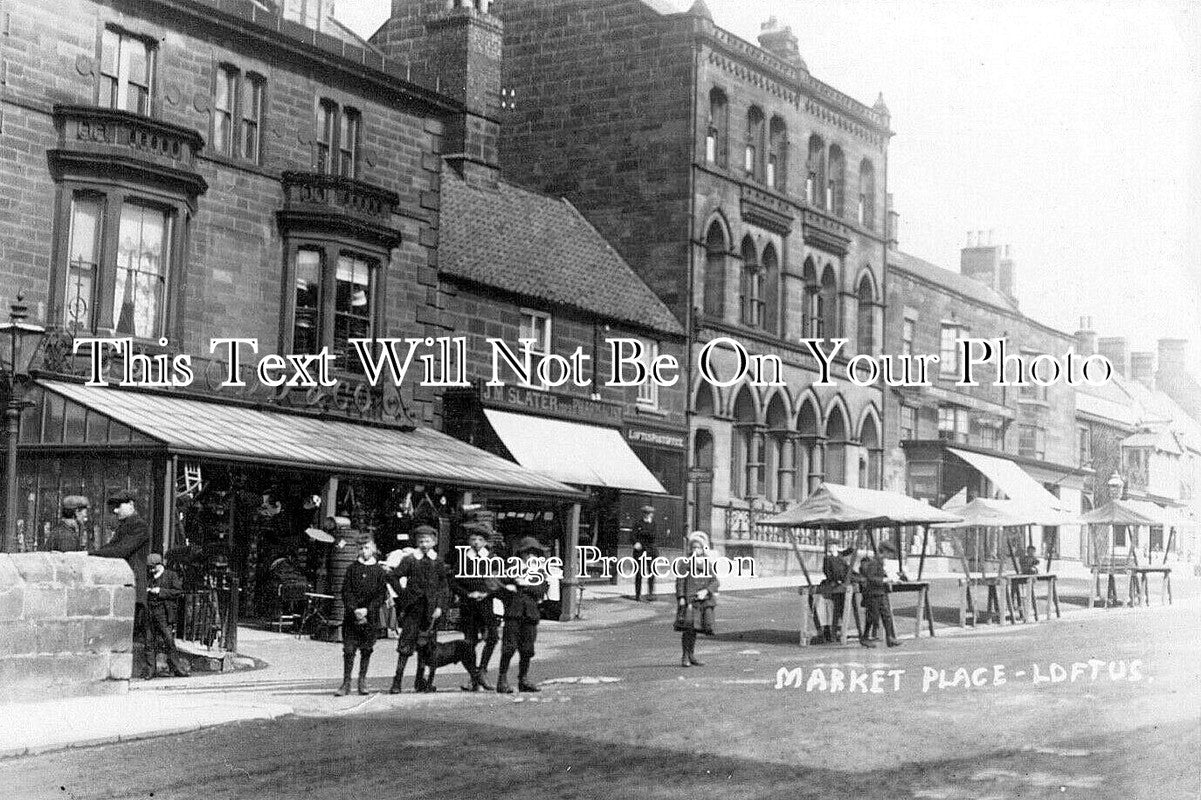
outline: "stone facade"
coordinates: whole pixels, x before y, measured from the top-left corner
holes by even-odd
[[[767,30],[757,47],[718,27],[699,3],[689,13],[665,14],[638,0],[544,4],[530,0],[503,0],[495,6],[506,28],[502,84],[515,93],[515,108],[506,111],[501,140],[502,170],[513,179],[564,195],[608,238],[690,331],[689,367],[706,342],[728,336],[753,354],[779,357],[781,385],[754,386],[747,378],[717,389],[691,369],[690,525],[712,532],[719,546],[765,551],[789,548],[756,522],[760,516],[806,494],[822,480],[879,486],[882,392],[841,381],[834,387],[815,387],[816,362],[799,338],[848,338],[836,370],[856,351],[879,353],[883,335],[883,216],[889,119],[883,103],[863,105],[809,75],[789,31]],[[713,363],[727,378],[738,353],[722,348]]]
[[[125,692],[131,675],[134,604],[133,576],[124,560],[92,557],[79,553],[0,554],[0,703],[55,697]]]

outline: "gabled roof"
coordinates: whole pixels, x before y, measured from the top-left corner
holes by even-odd
[[[993,306],[1006,311],[1017,312],[1017,307],[1013,302],[998,291],[980,282],[956,272],[951,271],[907,253],[891,250],[888,257],[889,266],[910,273],[919,278],[954,291],[967,297],[975,302]]]
[[[442,182],[439,265],[443,274],[561,306],[565,306],[669,334],[683,335],[683,329],[670,310],[587,220],[568,201],[538,193],[501,181],[494,187],[484,188],[470,185],[451,169],[446,169]]]

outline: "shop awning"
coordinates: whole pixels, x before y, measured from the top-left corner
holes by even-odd
[[[580,492],[543,474],[525,468],[432,429],[401,430],[346,421],[187,398],[53,381],[38,381],[42,387],[124,425],[163,445],[168,453],[189,457],[395,479],[446,483],[467,489],[496,489],[520,495],[577,497]]]
[[[520,465],[564,483],[620,489],[649,494],[666,494],[665,489],[629,446],[617,430],[579,423],[489,409],[484,409],[485,416],[499,438]]]
[[[897,493],[828,483],[824,483],[805,500],[774,516],[763,520],[761,524],[770,526],[841,530],[861,528],[879,528],[892,526],[959,522],[961,518],[916,499]]]
[[[1047,490],[1013,461],[954,448],[948,448],[949,452],[960,458],[976,469],[1011,500],[1018,501],[1028,506],[1046,508],[1071,513],[1071,509]]]

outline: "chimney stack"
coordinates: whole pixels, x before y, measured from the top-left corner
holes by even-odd
[[[762,49],[794,66],[807,71],[806,65],[800,55],[798,40],[788,25],[781,28],[775,16],[771,16],[768,20],[761,25],[761,32],[758,37],[759,44]]]
[[[1097,335],[1092,329],[1092,322],[1091,317],[1080,317],[1079,329],[1075,333],[1076,346],[1078,354],[1083,357],[1091,356],[1097,352]]]
[[[968,231],[968,246],[961,250],[961,274],[992,288],[1007,297],[1014,306],[1018,305],[1016,287],[1016,264],[1010,256],[1011,248],[1007,245],[1001,246],[992,243],[993,233],[991,228],[987,233],[982,230]]]
[[[1188,340],[1173,338],[1161,338],[1158,343],[1158,372],[1163,373],[1168,373],[1174,376],[1184,376],[1188,371],[1187,363],[1188,349]]]
[[[1128,343],[1125,337],[1102,337],[1097,340],[1097,352],[1109,360],[1113,367],[1115,372],[1125,378],[1131,377]]]
[[[1152,389],[1155,389],[1155,353],[1147,351],[1140,351],[1130,353],[1130,378]]]

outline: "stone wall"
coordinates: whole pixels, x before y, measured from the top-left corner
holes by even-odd
[[[68,696],[126,692],[132,668],[132,637],[134,606],[133,574],[124,560],[92,557],[83,553],[0,553],[0,703]]]

